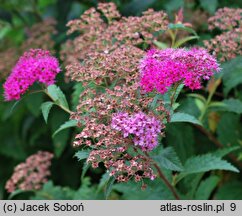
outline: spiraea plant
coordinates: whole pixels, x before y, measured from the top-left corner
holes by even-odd
[[[86,165],[91,164],[93,168],[97,168],[101,163],[105,166],[108,174],[106,178],[107,184],[111,184],[116,180],[121,183],[130,181],[141,182],[142,188],[146,187],[146,178],[153,180],[158,176],[162,179],[175,198],[179,199],[179,195],[174,186],[188,174],[202,171],[189,169],[199,158],[193,158],[183,167],[174,150],[170,147],[162,150],[166,156],[153,155],[153,151],[161,148],[161,141],[165,134],[166,124],[172,122],[190,122],[201,126],[201,122],[188,114],[175,112],[178,105],[176,100],[183,87],[186,86],[193,90],[202,88],[202,80],[209,80],[214,73],[221,71],[215,57],[202,48],[180,49],[176,48],[191,40],[196,39],[198,35],[189,27],[179,22],[170,25],[167,16],[164,12],[147,11],[140,17],[121,17],[113,3],[98,5],[97,9],[91,8],[82,15],[80,19],[69,22],[69,33],[77,32],[80,34],[73,40],[68,42],[63,46],[62,57],[66,65],[66,74],[68,78],[81,83],[86,89],[81,92],[76,112],[71,115],[71,119],[76,120],[81,130],[74,142],[74,147],[81,147],[76,156],[80,159],[86,159]],[[165,48],[163,43],[158,40],[159,35],[167,31],[171,38],[171,45],[175,47],[161,50],[154,47]],[[193,36],[181,39],[176,37],[179,31],[185,31],[192,32]],[[172,182],[163,172],[162,168],[175,171]],[[211,155],[203,155],[200,160],[216,160],[220,161],[222,158]],[[204,171],[219,168],[205,163]],[[170,155],[168,164],[160,159]],[[227,164],[229,169],[236,170]]]
[[[138,188],[137,193],[143,193],[151,188],[160,192],[159,199],[200,199],[205,197],[209,198],[219,182],[218,177],[211,173],[220,170],[239,172],[236,167],[222,158],[239,147],[234,146],[197,155],[195,151],[187,157],[181,159],[178,150],[174,148],[179,139],[185,140],[183,144],[188,142],[194,131],[203,135],[221,148],[221,144],[207,126],[206,118],[209,112],[212,97],[216,90],[211,84],[214,79],[221,71],[222,67],[217,59],[225,60],[234,56],[229,55],[222,57],[209,53],[212,48],[208,46],[208,50],[202,47],[185,47],[186,43],[199,38],[197,34],[189,23],[183,23],[183,10],[178,11],[174,24],[170,22],[167,14],[163,11],[156,11],[149,9],[138,16],[123,17],[118,10],[115,3],[99,3],[96,8],[91,8],[84,12],[79,19],[68,21],[70,39],[62,45],[60,54],[65,68],[61,69],[58,59],[45,49],[30,49],[19,60],[4,85],[5,94],[5,100],[20,100],[24,95],[43,92],[51,99],[41,105],[43,116],[47,124],[50,110],[54,104],[69,114],[70,120],[66,122],[53,134],[62,133],[65,128],[74,127],[76,131],[73,144],[78,160],[85,160],[82,173],[82,179],[85,185],[87,181],[84,176],[89,168],[91,172],[98,168],[103,174],[95,196],[103,191],[106,198],[111,197],[112,187],[114,197],[119,192],[124,193],[130,188]],[[52,155],[48,155],[48,160],[38,174],[33,176],[41,176],[41,180],[31,187],[29,185],[29,178],[23,179],[19,172],[35,171],[39,163],[39,158],[33,168],[28,164],[33,158],[28,160],[25,165],[16,168],[15,173],[6,186],[10,193],[18,187],[23,190],[39,189],[49,173],[47,169],[50,165],[49,161]],[[64,94],[55,83],[56,77],[61,71],[65,72],[66,81],[74,83],[75,97],[71,110]],[[179,102],[188,96],[200,100],[198,104],[200,110],[198,115],[194,115]],[[227,20],[219,22],[215,20],[223,19],[219,13],[210,22],[224,30],[229,24],[237,29],[239,24]],[[178,131],[179,137],[169,129],[178,124],[184,124],[184,138],[182,129]],[[210,89],[208,98],[195,92],[202,92],[207,82]],[[207,183],[212,181],[211,185],[205,194],[200,194]],[[28,89],[36,82],[40,89]],[[181,145],[178,149],[185,153],[187,148]],[[44,192],[52,183],[44,185]],[[160,40],[165,33],[165,41]],[[168,140],[172,133],[172,143]],[[239,160],[233,158],[234,163]],[[43,169],[48,174],[43,174]],[[220,84],[215,82],[216,87]]]

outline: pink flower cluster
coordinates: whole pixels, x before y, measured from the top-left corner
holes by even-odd
[[[46,84],[47,86],[53,84],[55,80],[56,75],[60,72],[60,69],[58,61],[55,57],[51,56],[50,52],[45,50],[37,49],[31,49],[27,52],[25,52],[23,56],[22,55],[16,65],[13,69],[12,72],[6,81],[4,85],[5,94],[5,98],[7,101],[14,100],[19,100],[21,95],[25,93],[30,86],[37,81]]]
[[[111,128],[122,132],[125,139],[127,136],[132,135],[134,136],[133,140],[135,145],[139,146],[144,151],[149,151],[155,148],[158,144],[158,135],[161,131],[161,125],[159,121],[154,117],[152,117],[148,116],[141,112],[135,114],[130,116],[128,113],[119,112],[121,113],[114,114],[112,118]]]
[[[44,151],[40,151],[28,157],[25,162],[19,164],[14,168],[14,172],[10,179],[7,182],[5,186],[6,189],[10,194],[18,189],[23,190],[37,190],[41,189],[42,185],[48,181],[47,177],[51,174],[49,169],[51,165],[51,161],[53,157],[53,154],[49,152]]]
[[[193,90],[201,88],[201,79],[208,80],[214,73],[214,71],[218,72],[220,70],[219,65],[214,57],[208,53],[205,49],[199,48],[193,48],[189,50],[181,48],[177,49],[169,48],[168,49],[160,50],[152,49],[148,51],[146,55],[142,60],[140,64],[141,80],[140,84],[145,92],[150,92],[155,89],[163,95],[167,91],[169,87],[178,82],[182,82],[188,87]]]

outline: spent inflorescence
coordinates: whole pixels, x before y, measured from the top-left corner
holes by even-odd
[[[236,57],[237,56],[242,54],[242,9],[238,8],[239,9],[227,8],[222,8],[217,11],[213,17],[209,18],[209,28],[210,30],[217,29],[221,30],[222,32],[214,38],[210,40],[204,41],[204,43],[208,50],[213,51],[218,57],[222,62]]]
[[[53,158],[53,154],[48,152],[40,151],[39,152],[28,157],[24,163],[20,163],[15,167],[14,172],[11,177],[7,182],[5,186],[6,189],[10,194],[18,189],[23,190],[37,190],[41,189],[42,185],[43,184],[49,180],[47,178],[50,174],[49,168],[51,164],[51,159]]]
[[[67,70],[66,75],[73,80],[80,82],[85,86],[85,91],[80,95],[80,99],[77,112],[71,117],[78,120],[82,130],[76,137],[74,144],[75,147],[84,146],[88,146],[92,149],[87,160],[95,169],[101,162],[106,167],[110,175],[115,177],[118,182],[125,182],[131,179],[142,182],[144,177],[154,180],[155,176],[152,166],[153,161],[145,156],[144,151],[149,151],[158,145],[158,136],[163,136],[164,128],[163,119],[168,115],[161,101],[158,101],[159,105],[154,110],[150,109],[150,105],[154,98],[140,92],[139,79],[140,81],[139,66],[140,59],[145,55],[143,48],[150,46],[156,37],[154,33],[167,28],[167,15],[162,11],[156,12],[151,9],[143,13],[141,17],[122,17],[118,11],[114,3],[104,3],[98,5],[97,9],[92,8],[88,10],[82,15],[80,19],[71,21],[67,24],[70,28],[69,33],[76,31],[80,34],[72,41],[68,41],[63,48],[62,55]],[[123,132],[114,128],[115,118],[121,113],[126,113],[129,117],[129,121],[127,127],[136,127],[138,131],[131,133],[125,137]],[[147,138],[152,143],[142,141]]]
[[[37,81],[37,82],[45,84],[47,86],[53,84],[56,76],[60,71],[59,63],[57,59],[51,55],[49,51],[38,49],[31,49],[24,53],[20,58],[15,66],[3,86],[4,88],[4,96],[7,101],[14,100],[19,100],[20,98],[28,89],[33,83]]]
[[[129,46],[131,50],[134,48],[139,54],[138,48],[143,45],[151,44],[155,37],[153,33],[167,28],[168,23],[166,14],[162,11],[156,12],[151,9],[147,11],[145,11],[141,17],[121,17],[114,3],[107,3],[103,4],[99,4],[98,9],[92,8],[83,13],[80,19],[70,21],[67,26],[70,27],[69,33],[77,32],[80,34],[73,41],[69,40],[64,46],[62,52],[62,58],[67,66],[67,71],[66,75],[72,79],[79,81],[84,77],[84,81],[89,81],[92,79],[92,74],[103,76],[103,71],[108,69],[105,64],[110,63],[111,59],[104,60],[105,58],[110,57],[117,59],[119,54],[117,50],[121,45]],[[124,63],[121,65],[125,65],[125,61]],[[87,80],[86,77],[90,78]]]

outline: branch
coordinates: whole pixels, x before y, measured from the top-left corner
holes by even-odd
[[[156,169],[160,178],[161,178],[170,190],[176,199],[176,200],[180,200],[180,198],[177,193],[175,189],[170,183],[162,172],[160,168],[154,160],[154,166]],[[149,158],[150,158],[149,154],[146,152],[145,151],[145,155]]]

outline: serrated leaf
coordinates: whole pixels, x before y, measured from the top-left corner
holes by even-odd
[[[110,177],[110,178],[106,186],[105,193],[105,199],[109,199],[108,198],[112,190],[112,187],[115,181],[115,178],[114,177]]]
[[[212,153],[214,155],[218,157],[223,157],[232,152],[241,148],[240,146],[234,146],[230,147],[227,147],[222,149],[218,149],[218,150]]]
[[[183,167],[180,160],[177,155],[174,149],[175,148],[170,147],[166,147],[168,148],[163,149],[160,155],[153,156],[153,159],[158,162],[161,166],[169,170],[178,171],[182,171],[183,169]]]
[[[218,184],[220,180],[221,179],[217,176],[213,175],[214,176],[210,176],[206,179],[201,182],[196,192],[195,197],[196,200],[208,200],[211,195],[211,194],[214,190]]]
[[[42,189],[37,191],[36,192],[35,196],[31,197],[31,199],[36,200],[66,200],[73,199],[74,192],[72,189],[65,187],[55,186],[52,181],[49,181],[44,184]]]
[[[75,120],[70,120],[66,122],[59,127],[60,128],[56,130],[52,136],[53,137],[61,131],[68,128],[73,127],[75,127],[77,125],[77,121]]]
[[[229,99],[223,100],[223,102],[225,105],[226,110],[232,112],[234,112],[238,114],[242,114],[242,102],[240,100],[231,98]]]
[[[178,113],[174,113],[171,117],[171,121],[169,122],[187,122],[195,124],[202,125],[200,121],[193,116],[189,114],[185,113],[177,112]]]
[[[189,158],[185,163],[184,165],[184,169],[179,175],[177,178],[177,181],[181,180],[183,178],[187,175],[195,173],[207,172],[213,170],[226,170],[235,172],[239,172],[239,170],[228,162],[212,154],[204,154],[206,155],[201,155]]]
[[[82,180],[82,182],[81,187],[76,191],[74,196],[73,199],[76,200],[85,200],[96,199],[96,187],[91,183],[91,179],[88,177],[87,177]]]
[[[54,104],[53,102],[44,102],[46,103],[42,103],[41,108],[44,119],[46,123],[47,123],[49,112],[52,107]]]
[[[107,172],[103,174],[101,178],[99,183],[97,192],[98,192],[103,189],[108,182],[110,178],[110,176],[108,172]]]
[[[78,161],[88,158],[89,155],[91,151],[89,150],[78,150],[80,151],[76,152],[74,156],[78,158]]]
[[[138,183],[130,180],[130,181],[123,183],[118,183],[113,186],[113,189],[121,193],[122,193],[122,199],[129,200],[169,200],[174,199],[174,197],[171,192],[161,179],[158,178],[154,179],[156,180],[144,182],[147,184],[147,188],[145,190],[141,190],[141,183]]]
[[[61,105],[66,108],[69,109],[69,105],[68,104],[65,96],[61,89],[58,86],[54,85],[50,85],[49,87],[48,85],[47,92],[51,98],[52,98],[54,102],[60,105]]]
[[[86,173],[90,167],[90,164],[86,162],[85,162],[82,168],[81,180],[83,180],[85,176]]]

